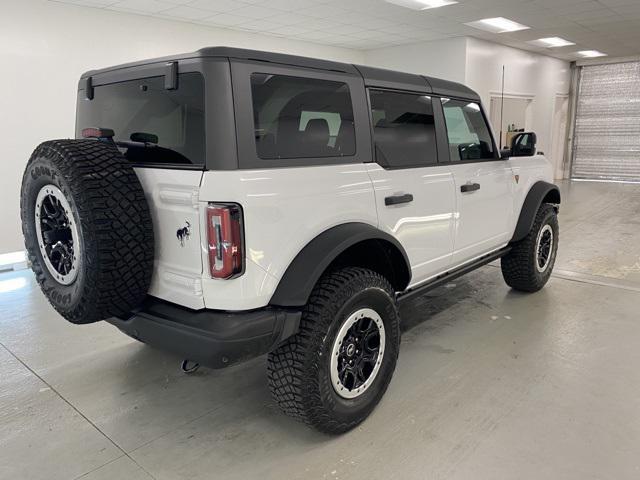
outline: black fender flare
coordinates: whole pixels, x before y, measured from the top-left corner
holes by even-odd
[[[560,204],[561,198],[559,188],[554,184],[543,181],[537,181],[530,189],[523,203],[513,236],[510,242],[516,242],[523,239],[529,232],[533,225],[538,210],[543,202],[555,204]]]
[[[306,304],[312,290],[324,272],[337,257],[350,247],[367,240],[378,240],[389,243],[401,253],[408,273],[408,277],[402,289],[406,288],[410,280],[411,274],[410,263],[406,252],[398,240],[389,234],[371,225],[358,222],[352,222],[339,225],[324,231],[308,243],[297,255],[288,267],[280,281],[269,303],[273,305],[285,307],[299,307]]]

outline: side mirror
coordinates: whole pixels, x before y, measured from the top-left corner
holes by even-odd
[[[532,156],[536,154],[537,135],[533,132],[521,132],[514,136],[511,143],[511,156],[517,157],[524,156]]]
[[[511,154],[511,148],[506,147],[500,150],[500,159],[506,160],[510,158]]]

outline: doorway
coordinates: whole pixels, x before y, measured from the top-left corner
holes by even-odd
[[[490,119],[496,135],[499,140],[501,148],[510,145],[511,138],[517,131],[526,131],[530,130],[532,123],[532,105],[534,97],[530,96],[507,94],[504,95],[504,104],[500,94],[492,94],[490,100]],[[500,121],[502,112],[502,126]],[[500,132],[502,132],[502,136],[500,139]]]

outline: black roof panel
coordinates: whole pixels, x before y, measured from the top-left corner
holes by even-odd
[[[206,47],[192,53],[149,59],[86,72],[81,76],[83,78],[125,68],[129,68],[157,63],[175,61],[196,58],[221,57],[270,62],[295,66],[348,73],[362,76],[367,86],[405,90],[421,91],[445,96],[462,97],[480,101],[478,94],[464,85],[458,83],[436,78],[371,67],[350,64],[299,56],[254,50],[225,47]]]
[[[410,90],[428,93],[432,93],[431,87],[424,77],[417,75],[385,69],[356,65],[356,67],[363,76],[366,86],[384,88],[393,88],[405,90]]]

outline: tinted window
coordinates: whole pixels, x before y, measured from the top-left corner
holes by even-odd
[[[258,156],[264,159],[351,156],[355,155],[355,137],[352,104],[348,87],[345,83],[307,78],[255,73],[251,75],[252,96],[256,145]]]
[[[442,101],[447,129],[450,151],[450,161],[489,159],[495,158],[494,147],[490,132],[478,103],[443,98]]]
[[[178,90],[168,90],[164,88],[164,76],[123,82],[95,87],[93,100],[85,100],[83,91],[78,100],[77,135],[80,138],[82,129],[90,127],[99,127],[112,129],[115,133],[114,139],[119,143],[127,159],[135,163],[204,165],[205,154],[204,79],[200,73],[185,73],[179,75]]]
[[[434,118],[431,97],[423,95],[371,90],[370,94],[375,143],[376,159],[380,165],[390,167],[411,167],[437,163],[437,157]]]

